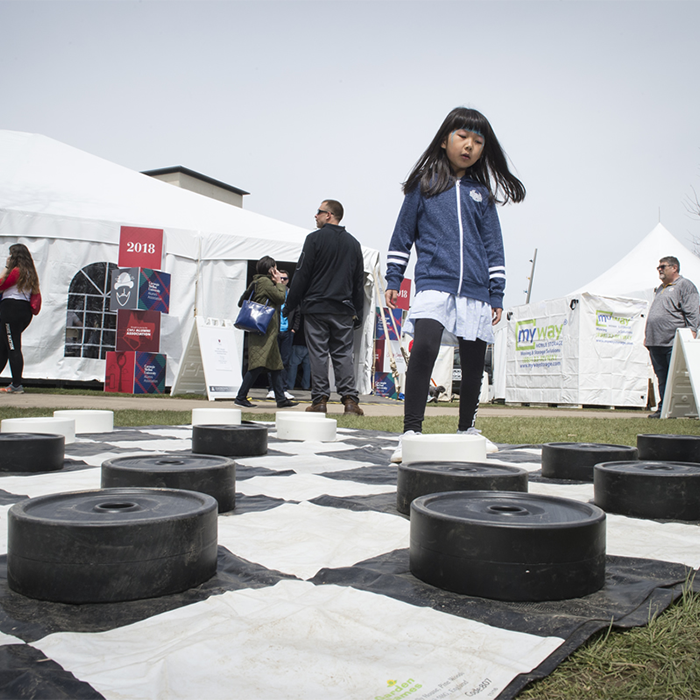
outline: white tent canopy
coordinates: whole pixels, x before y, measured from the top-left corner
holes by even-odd
[[[661,257],[670,256],[678,257],[681,267],[681,274],[700,286],[700,259],[660,223],[626,255],[605,272],[588,283],[571,293],[575,295],[585,292],[610,297],[622,297],[644,299],[651,303],[654,290],[660,284],[656,268]]]
[[[170,314],[161,318],[161,351],[168,356],[166,383],[172,384],[182,357],[185,335],[195,314],[215,318],[235,318],[238,300],[246,285],[248,261],[269,255],[280,261],[297,261],[307,230],[232,206],[171,185],[104,160],[41,135],[0,130],[0,231],[5,247],[21,241],[30,248],[40,277],[45,307],[23,335],[24,377],[71,380],[104,380],[104,359],[65,355],[67,302],[71,282],[81,270],[95,263],[117,263],[121,225],[163,229],[165,236],[165,270],[172,275]],[[356,365],[359,392],[368,393],[371,387],[373,324],[373,291],[372,272],[379,264],[379,253],[363,247],[366,284],[365,323],[356,338]],[[237,331],[238,351],[242,357],[243,333]]]

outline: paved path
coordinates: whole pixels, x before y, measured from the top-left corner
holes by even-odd
[[[147,396],[119,396],[111,394],[67,395],[41,393],[39,389],[30,389],[27,393],[20,395],[0,395],[0,406],[14,406],[24,408],[59,409],[106,409],[110,410],[129,409],[148,411],[165,410],[189,411],[193,408],[214,407],[233,407],[233,401],[210,402],[200,399],[191,399]],[[648,411],[636,410],[590,409],[505,406],[482,406],[479,410],[479,417],[516,416],[614,418],[643,418],[648,415]],[[381,397],[365,396],[361,398],[361,405],[367,416],[403,416],[403,403]],[[275,413],[277,409],[274,401],[264,399],[265,390],[253,389],[250,396],[257,407],[253,409],[244,409],[251,413]],[[458,415],[457,407],[430,404],[425,411],[427,416]],[[301,404],[290,411],[304,411],[310,402],[310,392],[294,392]],[[338,400],[329,404],[329,415],[343,413],[344,407]]]

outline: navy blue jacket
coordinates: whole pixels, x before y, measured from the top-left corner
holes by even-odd
[[[406,195],[391,239],[387,259],[387,289],[398,290],[404,276],[412,246],[416,246],[415,291],[436,290],[472,298],[488,303],[494,308],[502,308],[505,283],[504,251],[500,225],[495,205],[490,200],[487,188],[465,176],[456,182],[454,186],[438,195],[428,198],[422,195],[419,186]]]

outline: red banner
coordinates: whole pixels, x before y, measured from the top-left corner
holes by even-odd
[[[398,294],[397,303],[397,308],[404,310],[409,310],[411,287],[411,279],[404,279],[401,284]]]
[[[104,388],[105,392],[124,393],[133,393],[134,381],[135,353],[131,352],[110,352],[106,352],[106,368]]]
[[[116,352],[133,351],[157,353],[159,350],[161,315],[159,311],[146,311],[118,310],[117,315]]]
[[[163,230],[122,226],[120,234],[118,265],[123,268],[130,267],[146,268],[160,271],[163,265]]]

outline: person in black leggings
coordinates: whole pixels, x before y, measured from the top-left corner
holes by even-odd
[[[5,268],[0,275],[0,290],[2,294],[0,301],[0,372],[2,372],[9,361],[13,382],[8,386],[0,389],[2,393],[23,393],[22,378],[24,363],[21,346],[21,337],[23,332],[30,324],[33,314],[30,301],[32,294],[39,292],[38,276],[30,252],[24,244],[15,244],[10,247],[10,252]]]
[[[442,324],[432,319],[422,318],[415,321],[416,332],[409,363],[410,370],[406,377],[404,412],[404,431],[421,432],[432,371],[439,352],[443,329]],[[478,407],[487,343],[481,340],[468,341],[458,337],[462,380],[460,394],[458,432],[466,432],[473,427]]]

